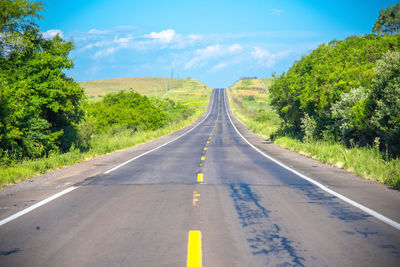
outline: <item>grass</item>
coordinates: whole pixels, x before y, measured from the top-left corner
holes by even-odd
[[[317,140],[310,142],[304,142],[289,135],[274,136],[273,142],[280,146],[315,159],[322,162],[327,163],[354,173],[366,179],[377,181],[400,190],[400,159],[386,159],[378,149],[369,147],[357,147],[349,148],[342,144],[329,141]],[[229,90],[229,98],[234,115],[240,120],[253,132],[269,140],[273,134],[279,129],[280,120],[276,112],[271,106],[268,91],[268,87],[273,82],[272,79],[262,79],[267,88],[264,92],[254,88],[260,82],[257,80],[242,80],[233,85]]]
[[[202,114],[197,111],[197,116],[193,116],[186,120],[155,131],[141,132],[135,132],[133,135],[131,131],[125,130],[118,133],[110,134],[103,134],[95,137],[92,141],[92,148],[88,151],[83,153],[76,149],[72,149],[70,152],[61,154],[59,153],[55,153],[50,155],[46,158],[31,160],[27,160],[10,167],[0,167],[0,187],[16,183],[47,172],[51,170],[55,170],[60,168],[87,160],[112,152],[133,146],[141,144],[176,131],[193,122]]]
[[[297,139],[286,136],[275,139],[274,143],[290,150],[295,151],[319,161],[327,163],[354,173],[366,179],[377,181],[381,183],[386,184],[396,189],[400,189],[400,159],[385,160],[381,153],[377,150],[370,147],[357,147],[349,148],[342,144],[319,140],[308,143],[303,142]]]
[[[25,160],[8,167],[0,166],[0,188],[12,184],[25,180],[44,173],[77,163],[112,152],[141,144],[171,133],[180,129],[188,125],[203,115],[207,107],[212,90],[194,79],[186,79],[184,88],[177,87],[169,92],[167,96],[175,101],[180,101],[195,110],[195,114],[183,121],[171,124],[166,127],[153,131],[142,131],[134,132],[127,130],[121,130],[117,133],[113,132],[93,136],[90,151],[82,152],[77,149],[72,149],[67,153],[54,153],[45,158],[30,160]],[[97,80],[96,83],[100,88],[106,88],[106,86],[101,86]]]
[[[205,85],[198,81],[192,78],[182,79],[161,78],[155,77],[137,77],[133,78],[126,78],[108,79],[88,81],[78,82],[83,87],[88,98],[94,100],[100,99],[108,93],[124,90],[126,91],[132,88],[139,93],[143,95],[162,97],[168,90],[173,90],[177,88],[200,88],[204,89]]]
[[[241,80],[228,89],[230,102],[234,115],[239,119],[253,132],[267,139],[270,139],[270,137],[278,128],[280,121],[279,117],[270,105],[270,101],[268,87],[271,84],[270,79],[265,79],[264,85],[268,88],[264,88],[263,84],[258,79],[249,79],[245,80]]]

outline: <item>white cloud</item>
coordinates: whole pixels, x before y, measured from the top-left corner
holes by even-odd
[[[235,44],[228,46],[218,44],[195,50],[196,56],[189,61],[185,65],[185,69],[189,69],[195,67],[200,67],[206,64],[209,59],[213,59],[223,57],[230,57],[235,54],[243,50],[242,46],[236,43]],[[227,63],[221,63],[213,67],[213,71],[227,66]]]
[[[43,37],[47,39],[51,39],[58,35],[59,35],[62,39],[64,35],[62,31],[57,29],[52,29],[47,31],[43,33],[42,32]]]
[[[106,34],[110,32],[107,30],[102,30],[92,29],[87,32],[90,34]]]
[[[98,41],[98,42],[87,44],[89,45],[84,46],[81,50],[91,49],[97,47],[102,47],[108,44],[110,42],[104,41]]]
[[[166,30],[164,30],[160,32],[152,32],[149,34],[145,34],[145,37],[150,38],[157,40],[162,43],[169,43],[175,39],[178,38],[179,40],[180,36],[180,35],[175,33],[175,31],[170,29]]]
[[[254,52],[253,50],[252,54],[256,59],[261,60],[265,59],[266,58],[271,56],[271,54],[268,50],[264,50],[259,47],[254,47]]]
[[[115,36],[114,40],[113,42],[118,44],[121,47],[128,47],[131,42],[134,38],[135,37],[130,36],[118,38],[118,36]]]
[[[196,57],[188,61],[185,65],[185,69],[189,69],[195,67],[195,66],[199,67],[201,65],[199,64],[201,60],[199,57]],[[205,64],[200,64],[203,65]]]
[[[217,44],[218,45],[209,46],[199,49],[195,50],[195,54],[197,55],[188,62],[185,65],[185,69],[189,69],[195,67],[199,67],[203,66],[206,62],[205,62],[207,59],[215,57],[222,53],[222,49],[221,45]]]
[[[228,63],[224,62],[223,62],[221,63],[220,63],[216,65],[212,68],[212,71],[216,71],[220,69],[224,68],[228,66]]]
[[[201,35],[193,34],[189,34],[188,37],[190,40],[195,41],[202,40],[204,37]]]
[[[228,46],[228,50],[230,53],[234,53],[242,50],[242,46],[241,45],[236,43],[237,44],[234,44],[229,47]]]
[[[114,47],[110,47],[99,51],[95,53],[94,58],[101,58],[114,54],[117,50],[118,49]]]
[[[283,10],[279,9],[271,9],[271,14],[278,16],[280,16],[283,12]]]
[[[171,49],[182,50],[188,47],[196,47],[199,43],[206,42],[203,35],[196,34],[182,35],[177,33],[173,30],[169,29],[158,32],[152,32],[148,34],[138,33],[137,28],[132,26],[120,26],[109,29],[102,30],[96,29],[92,29],[87,32],[81,33],[81,36],[74,36],[74,40],[79,39],[78,47],[79,47],[78,51],[83,53],[88,50],[95,50],[91,53],[98,55],[95,57],[104,57],[112,54],[121,48],[125,49],[141,51],[152,51],[160,49]]]
[[[289,56],[291,52],[287,51],[282,51],[275,53],[271,53],[269,50],[263,49],[257,46],[256,45],[253,49],[252,53],[251,53],[256,60],[258,60],[260,64],[265,65],[270,68],[274,66],[278,60]]]
[[[221,45],[217,44],[217,45],[208,46],[204,48],[195,50],[197,51],[195,52],[203,57],[211,57],[215,55],[217,55],[222,52],[222,48]]]

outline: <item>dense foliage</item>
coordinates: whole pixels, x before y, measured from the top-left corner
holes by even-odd
[[[342,41],[333,41],[328,44],[323,44],[293,65],[288,72],[275,79],[274,83],[270,88],[272,103],[277,110],[284,123],[283,127],[294,132],[301,132],[307,140],[311,136],[340,140],[348,144],[357,144],[362,145],[371,144],[376,140],[380,140],[382,148],[386,148],[396,155],[400,152],[399,134],[400,124],[400,96],[399,92],[400,82],[399,65],[400,35],[390,36],[375,36],[371,34],[362,37],[352,36]]]
[[[393,6],[393,7],[389,5],[386,9],[384,9],[380,10],[380,14],[377,21],[376,21],[372,30],[375,33],[381,35],[392,35],[400,33],[400,4],[398,3]]]
[[[147,97],[135,92],[122,92],[108,94],[99,102],[88,103],[85,109],[87,112],[87,120],[93,122],[97,132],[102,132],[116,126],[131,129],[134,131],[141,130],[153,130],[165,126],[166,115],[162,110],[154,105]]]
[[[22,51],[31,45],[32,38],[35,38],[35,34],[31,34],[36,31],[38,27],[35,22],[35,19],[39,19],[43,18],[37,13],[43,10],[41,2],[31,2],[27,0],[0,0],[0,56],[5,57],[10,52]]]
[[[73,67],[73,62],[67,57],[73,46],[72,42],[67,42],[57,36],[51,39],[45,39],[40,32],[38,26],[34,24],[33,19],[39,17],[36,12],[42,10],[40,3],[31,3],[25,0],[0,1],[1,18],[0,75],[0,163],[8,163],[16,159],[41,157],[52,151],[67,151],[73,143],[77,141],[77,126],[83,115],[80,106],[81,99],[84,95],[83,91],[77,83],[65,75],[64,70]]]
[[[81,103],[85,97],[83,89],[71,78],[67,77],[63,71],[73,67],[73,61],[67,57],[73,48],[72,42],[68,42],[57,36],[50,39],[44,38],[34,20],[42,18],[37,13],[43,10],[42,3],[25,0],[0,0],[0,7],[0,165],[8,165],[20,160],[44,157],[52,153],[66,152],[71,149],[90,149],[94,136],[107,135],[112,135],[122,131],[133,133],[140,131],[144,132],[158,129],[173,123],[177,123],[191,116],[195,112],[182,104],[178,104],[171,100],[150,99],[135,92],[122,92],[106,95],[101,101]]]
[[[153,101],[154,101],[156,106],[160,108],[165,112],[166,116],[166,122],[170,124],[170,123],[174,123],[179,122],[185,120],[191,116],[195,113],[194,109],[188,108],[188,106],[180,102],[176,102],[170,99],[166,98],[162,99],[158,98],[154,98]]]
[[[90,148],[90,140],[95,135],[107,133],[111,135],[122,130],[128,130],[133,134],[139,131],[146,131],[157,130],[173,123],[177,123],[193,115],[194,111],[181,104],[168,99],[150,98],[133,91],[126,92],[120,91],[121,92],[108,94],[98,102],[86,102],[83,106],[85,113],[85,117],[79,126],[79,142],[78,144],[81,149],[86,149]]]

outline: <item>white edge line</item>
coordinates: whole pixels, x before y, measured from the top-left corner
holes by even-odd
[[[78,186],[72,186],[41,201],[31,206],[12,215],[0,221],[0,226],[1,226],[18,218],[54,200],[80,187]],[[178,139],[190,132],[206,120],[210,114],[211,113],[214,102],[214,96],[215,92],[213,89],[212,96],[212,100],[211,107],[208,113],[204,119],[188,131],[176,138],[166,143],[155,148],[140,155],[121,164],[105,172],[105,174],[113,171],[132,161],[160,148],[168,144],[173,142]]]
[[[64,190],[45,199],[21,211],[17,212],[17,213],[6,218],[0,221],[0,226],[1,226],[18,218],[42,206],[53,200],[54,200],[62,196],[63,195],[68,193],[78,188],[78,186],[73,186]]]
[[[398,230],[400,230],[400,224],[381,214],[340,194],[332,190],[320,183],[308,177],[289,167],[277,160],[266,154],[260,150],[252,144],[241,134],[233,123],[227,108],[227,101],[226,103],[227,92],[225,88],[226,95],[225,100],[225,109],[228,115],[229,120],[233,127],[242,139],[250,146],[262,155],[272,161],[302,178],[313,184],[317,186],[321,189],[332,195],[353,206],[361,210],[383,222],[393,227]]]
[[[111,169],[104,172],[104,174],[108,174],[113,171],[114,171],[127,164],[141,157],[167,145],[175,141],[189,133],[205,121],[209,116],[213,108],[214,100],[215,89],[214,88],[211,97],[212,95],[212,102],[210,106],[210,109],[208,113],[204,119],[197,124],[192,128],[186,132],[172,140],[159,146],[155,148],[145,152],[120,164],[116,166]]]

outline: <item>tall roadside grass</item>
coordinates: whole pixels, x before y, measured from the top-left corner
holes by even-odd
[[[231,107],[235,116],[253,132],[267,139],[271,139],[271,135],[274,135],[273,143],[288,149],[325,163],[341,168],[354,173],[361,177],[379,182],[388,185],[393,188],[400,189],[400,159],[390,159],[381,153],[377,147],[347,147],[343,144],[331,141],[319,140],[313,140],[306,142],[299,139],[288,134],[276,134],[280,124],[280,120],[276,112],[270,105],[268,91],[262,94],[249,93],[250,88],[255,86],[252,80],[241,80],[228,90]],[[264,84],[268,84],[267,80]]]
[[[400,189],[400,159],[386,159],[377,149],[369,147],[355,147],[349,148],[342,144],[319,140],[307,143],[288,136],[284,136],[274,139],[274,143],[280,146],[315,159],[322,162],[327,163],[354,173],[363,178],[376,181],[390,186],[397,189]]]
[[[271,135],[277,131],[280,121],[278,114],[273,109],[270,104],[270,102],[268,90],[268,86],[271,84],[270,79],[263,79],[264,84],[262,84],[256,79],[248,79],[244,80],[240,80],[232,87],[228,89],[230,105],[235,116],[250,129],[254,133],[263,137],[263,138],[270,139]],[[264,88],[265,85],[267,89]]]
[[[112,152],[141,144],[171,133],[180,129],[192,123],[203,115],[208,105],[208,101],[211,94],[211,89],[206,89],[201,95],[197,95],[192,98],[196,101],[196,105],[194,105],[195,113],[185,120],[173,123],[163,128],[153,131],[139,131],[133,132],[130,130],[121,130],[117,132],[108,132],[93,136],[89,150],[85,152],[72,148],[68,153],[53,153],[44,158],[32,160],[25,160],[8,167],[0,166],[0,188],[8,185],[13,184],[44,173],[87,160]],[[190,99],[190,95],[186,95],[184,100]]]

